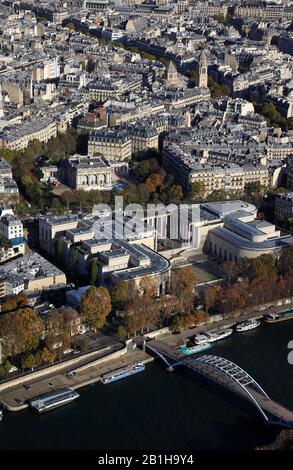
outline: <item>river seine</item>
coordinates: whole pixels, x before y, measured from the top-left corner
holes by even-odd
[[[225,390],[208,382],[193,372],[179,368],[172,373],[166,371],[164,364],[157,361],[146,366],[145,372],[118,382],[106,385],[98,383],[79,390],[80,398],[71,404],[39,416],[29,409],[19,413],[5,412],[0,427],[0,449],[89,449],[100,450],[127,449],[131,450],[222,449],[251,449],[273,440],[279,429],[267,426],[258,411],[249,404]],[[257,329],[249,332],[236,333],[221,341],[207,352],[228,358],[242,367],[256,379],[270,397],[293,410],[293,366],[288,363],[288,342],[293,339],[293,320],[273,325],[263,324]]]

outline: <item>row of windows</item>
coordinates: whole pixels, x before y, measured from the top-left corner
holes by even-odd
[[[230,262],[234,261],[236,265],[238,263],[238,259],[236,255],[233,257],[232,253],[226,249],[222,249],[222,247],[218,247],[216,243],[213,244],[210,240],[210,252],[214,254],[214,255],[224,259],[226,261],[230,261]]]

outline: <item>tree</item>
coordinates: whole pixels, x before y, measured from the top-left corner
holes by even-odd
[[[245,185],[245,191],[248,195],[260,193],[262,191],[262,187],[260,181],[252,181],[254,182],[250,182]]]
[[[211,94],[211,97],[214,98],[222,96],[229,96],[230,92],[230,91],[229,87],[225,85],[221,85],[216,82],[209,76],[208,81],[208,86],[210,90]]]
[[[71,22],[69,22],[66,26],[67,28],[73,31],[77,30],[76,29],[75,24]]]
[[[283,249],[278,262],[278,268],[281,274],[284,274],[288,272],[293,266],[293,247],[292,245],[289,247],[287,247]]]
[[[171,317],[172,314],[178,306],[179,301],[177,297],[173,295],[169,295],[167,296],[163,296],[160,300],[159,309],[160,307],[160,325],[162,326],[167,319]]]
[[[235,263],[231,261],[225,261],[222,267],[223,271],[227,274],[228,278],[228,285],[230,288],[231,278],[234,278],[237,274],[239,270],[239,269]]]
[[[210,309],[211,308],[215,306],[216,302],[219,302],[221,298],[222,290],[220,286],[219,285],[215,285],[208,288],[204,291],[204,301],[206,314],[208,314]]]
[[[162,189],[164,180],[164,176],[158,173],[152,173],[147,179],[145,183],[148,191],[151,193],[152,193],[158,190]]]
[[[242,259],[240,265],[240,271],[243,276],[249,278],[250,281],[254,279],[264,277],[268,277],[272,274],[276,272],[277,266],[276,268],[276,263],[273,255],[269,254],[263,254],[263,255],[250,259]]]
[[[181,314],[178,314],[172,318],[172,321],[170,326],[170,330],[174,333],[179,333],[184,329],[185,325],[183,317]]]
[[[8,298],[2,303],[1,308],[1,312],[4,313],[15,310],[17,307],[17,302],[15,296],[14,298],[12,297],[13,298]]]
[[[204,197],[206,191],[205,184],[203,181],[197,181],[190,184],[190,197],[192,201],[197,200],[202,200]]]
[[[88,321],[92,328],[96,329],[104,326],[107,317],[111,311],[111,300],[109,292],[105,287],[101,286],[99,287],[90,287],[86,293],[82,296],[80,311],[81,309],[81,314],[84,320]]]
[[[113,308],[117,310],[121,310],[125,307],[129,297],[128,283],[125,281],[121,281],[117,282],[112,290],[111,295],[111,299]]]
[[[77,258],[77,253],[75,247],[72,247],[70,253],[70,265],[73,276],[75,276],[76,272]]]
[[[62,238],[57,237],[55,241],[55,250],[57,263],[60,264],[62,262],[62,258],[63,244]]]
[[[187,267],[178,268],[172,273],[171,284],[171,292],[178,298],[181,305],[183,309],[187,310],[191,310],[193,306],[193,300],[194,296],[193,292],[194,286],[196,282],[196,277],[191,267],[187,265]]]
[[[235,284],[234,286],[225,291],[225,294],[223,299],[222,300],[222,309],[224,313],[228,316],[229,316],[233,317],[238,310],[242,309],[245,305],[245,301],[246,299],[241,291],[239,284]]]
[[[260,114],[264,116],[267,120],[269,126],[280,127],[285,127],[286,121],[280,114],[273,103],[254,103],[255,111]]]
[[[216,14],[211,17],[216,20],[219,23],[224,24],[226,19],[224,14],[223,13],[217,14]]]
[[[125,309],[127,313],[126,322],[126,326],[128,333],[136,334],[139,330],[142,335],[145,330],[148,331],[151,325],[155,324],[159,321],[160,306],[156,299],[156,287],[152,279],[146,277],[140,280],[139,287],[135,283],[129,284],[129,300]]]
[[[24,357],[21,362],[21,365],[22,369],[33,369],[37,366],[37,362],[36,358],[33,354],[29,354],[29,355]]]
[[[74,202],[74,195],[72,191],[71,190],[67,190],[63,192],[60,197],[61,202],[67,207],[67,212],[69,211],[69,207],[72,202]]]
[[[37,348],[43,335],[44,330],[44,326],[43,322],[32,308],[22,308],[10,313],[0,316],[0,336],[3,340],[2,346],[5,355],[14,357],[15,355],[33,350]]]
[[[68,132],[66,132],[66,133],[62,135],[60,139],[64,147],[64,151],[65,153],[70,155],[76,153],[77,145],[76,139],[72,133]]]
[[[95,260],[91,260],[90,265],[90,284],[94,286],[96,285],[97,277],[98,274],[97,263]]]
[[[56,356],[56,354],[55,353],[50,351],[48,348],[44,347],[41,352],[41,357],[42,363],[47,364],[53,364],[55,360]]]
[[[182,201],[183,197],[183,193],[182,188],[180,185],[173,185],[169,188],[168,193],[168,202],[171,203],[178,204]]]
[[[119,325],[117,331],[117,333],[116,333],[118,337],[122,339],[127,337],[127,330],[125,326],[123,325]]]
[[[7,377],[8,374],[12,366],[12,365],[9,360],[6,359],[6,360],[3,365],[2,363],[0,366],[0,379],[3,378]]]

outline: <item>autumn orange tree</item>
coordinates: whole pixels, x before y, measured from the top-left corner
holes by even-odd
[[[87,292],[82,297],[80,309],[83,319],[89,323],[91,327],[95,330],[104,326],[107,317],[111,311],[111,298],[108,289],[102,286],[96,287],[93,286],[89,288]]]
[[[23,307],[28,306],[29,301],[27,295],[23,292],[11,297],[7,297],[1,305],[1,312],[3,313],[15,310],[20,307]]]
[[[179,268],[173,271],[171,279],[171,290],[172,294],[176,296],[178,300],[179,306],[182,310],[186,311],[190,311],[193,309],[194,293],[194,288],[196,281],[196,277],[190,265],[185,267]]]
[[[2,343],[3,351],[6,356],[13,356],[36,349],[38,347],[44,331],[44,326],[43,322],[32,308],[23,308],[10,313],[0,316],[0,336],[2,339]]]
[[[218,285],[213,285],[205,290],[204,293],[204,298],[205,310],[208,315],[210,308],[214,308],[218,302],[219,303],[221,300],[222,292],[222,288]]]
[[[130,283],[129,288],[129,301],[126,307],[126,328],[128,332],[135,335],[140,331],[141,335],[144,331],[149,331],[150,326],[157,323],[159,321],[160,311],[160,306],[156,299],[156,290],[154,282],[151,279],[143,278],[137,287],[134,283]]]

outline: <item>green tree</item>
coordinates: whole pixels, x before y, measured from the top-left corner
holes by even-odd
[[[123,325],[119,325],[117,329],[117,333],[116,333],[119,338],[122,339],[126,338],[128,334],[126,327]]]
[[[76,274],[77,258],[77,253],[75,247],[72,247],[70,253],[70,266],[72,273],[75,277]]]
[[[2,363],[0,366],[0,379],[5,378],[6,378],[12,366],[12,365],[8,359],[7,358],[3,365]]]
[[[168,193],[168,202],[171,203],[178,204],[182,201],[183,197],[183,191],[181,186],[179,185],[173,185],[169,188]]]
[[[97,263],[95,260],[91,260],[90,265],[90,284],[94,286],[96,285],[97,277],[98,274]]]
[[[21,365],[22,369],[33,369],[37,366],[37,362],[36,357],[32,354],[30,353],[29,355],[24,357],[21,361]]]
[[[127,303],[129,298],[129,294],[128,283],[125,281],[120,281],[118,282],[117,282],[112,290],[111,295],[112,304],[114,309],[121,310],[125,307]]]
[[[197,200],[203,200],[206,190],[205,185],[203,181],[198,181],[191,183],[190,190],[190,197],[192,201]]]
[[[111,300],[109,292],[105,287],[101,286],[99,287],[90,287],[86,293],[82,297],[80,310],[81,314],[85,321],[87,321],[95,330],[104,326],[107,317],[111,311]]]
[[[216,82],[210,77],[208,79],[208,86],[210,90],[212,99],[213,98],[215,98],[223,96],[229,96],[230,92],[230,91],[229,87],[225,85],[221,85]]]
[[[62,238],[57,237],[55,241],[55,251],[57,263],[60,264],[62,261],[62,251],[63,243]]]

